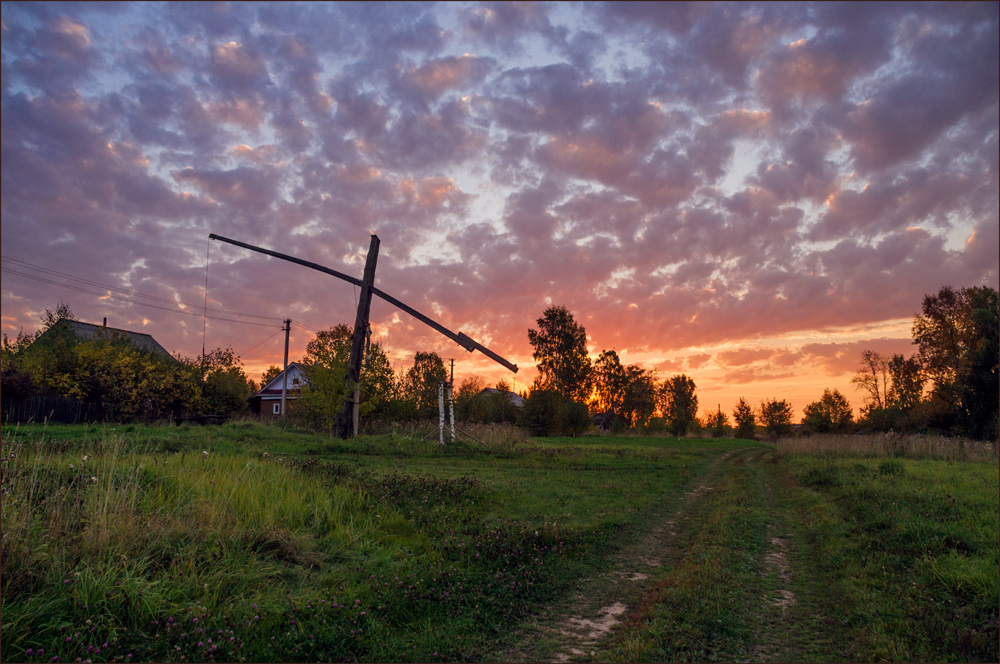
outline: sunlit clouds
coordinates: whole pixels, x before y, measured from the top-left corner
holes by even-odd
[[[549,303],[566,306],[587,329],[592,353],[615,348],[625,362],[694,377],[703,404],[788,397],[798,411],[830,386],[862,405],[849,383],[862,349],[911,355],[909,324],[923,297],[945,285],[998,287],[998,10],[996,4],[692,4],[670,3],[504,4],[3,4],[2,207],[3,256],[90,282],[20,268],[3,276],[3,332],[34,331],[39,313],[65,299],[81,320],[148,332],[169,350],[191,357],[201,352],[205,282],[208,258],[207,348],[232,346],[253,375],[281,361],[282,335],[260,344],[292,318],[291,360],[300,358],[311,331],[354,322],[355,287],[292,264],[206,240],[211,231],[360,276],[372,230],[382,239],[375,285],[456,331],[463,330],[521,367],[516,386],[527,387],[534,372],[527,332]],[[511,375],[382,302],[373,303],[373,329],[399,370],[421,349],[456,358],[456,379],[478,373],[494,381]],[[112,298],[110,287],[127,288],[128,299]]]

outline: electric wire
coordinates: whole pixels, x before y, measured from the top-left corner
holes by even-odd
[[[268,341],[272,339],[279,334],[284,331],[283,327],[276,332],[265,339],[244,352],[236,354],[238,358],[240,358]]]
[[[25,273],[6,267],[0,267],[1,272],[20,276],[43,283],[54,285],[80,292],[123,301],[133,304],[170,312],[199,317],[205,315],[200,311],[186,311],[181,309],[166,307],[146,302],[139,301],[120,295],[92,290],[71,284],[64,283]],[[248,325],[267,327],[273,327],[274,323],[261,323],[214,316],[206,316],[210,319]],[[242,316],[237,312],[224,312]],[[269,317],[258,316],[258,318],[273,318]],[[273,320],[282,320],[274,316]]]
[[[222,309],[199,307],[167,298],[145,294],[135,291],[97,282],[28,263],[23,261],[5,256],[2,256],[3,261],[13,263],[20,267],[28,268],[92,286],[103,288],[136,297],[140,297],[179,306],[206,311],[266,320],[284,321],[279,317],[245,313]],[[24,276],[33,276],[15,272]],[[57,282],[45,282],[61,285]]]

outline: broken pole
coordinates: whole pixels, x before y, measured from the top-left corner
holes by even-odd
[[[368,325],[373,286],[380,242],[378,236],[372,233],[370,247],[367,256],[352,339],[352,343],[345,386],[344,404],[339,419],[339,434],[342,439],[347,439],[354,428],[354,396],[356,387],[359,382],[364,342]]]

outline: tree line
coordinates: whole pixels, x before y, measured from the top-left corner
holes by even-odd
[[[1000,407],[1000,375],[997,368],[1000,355],[1000,303],[997,291],[986,286],[955,289],[945,285],[938,293],[926,295],[911,327],[912,340],[918,351],[909,357],[899,354],[888,356],[869,350],[862,351],[859,368],[851,382],[862,392],[865,402],[860,412],[859,427],[870,430],[931,431],[994,440],[998,439],[998,411]]]
[[[593,361],[588,350],[586,330],[565,306],[549,306],[528,333],[538,374],[528,389],[516,396],[503,380],[490,391],[481,376],[466,377],[455,391],[455,413],[459,421],[518,424],[536,435],[578,435],[594,425],[614,431],[636,429],[682,436],[692,432],[752,438],[761,432],[772,437],[793,433],[793,409],[786,399],[769,398],[754,406],[742,397],[729,414],[718,408],[699,417],[695,380],[681,373],[662,380],[652,371],[635,364],[623,364],[615,350],[602,350]],[[826,389],[820,399],[805,406],[799,428],[802,433],[845,433],[863,430],[931,431],[994,439],[998,437],[998,355],[1000,351],[997,292],[985,286],[956,290],[947,287],[925,297],[911,329],[917,352],[909,357],[864,350],[852,382],[865,398],[856,420],[849,401],[839,390]],[[47,308],[39,332],[2,340],[2,388],[5,398],[30,395],[69,397],[100,404],[106,420],[153,420],[185,413],[212,413],[229,416],[248,413],[247,399],[281,372],[275,365],[263,373],[259,384],[249,378],[232,349],[215,349],[194,359],[165,357],[133,346],[126,336],[81,340],[57,322],[75,317],[64,303],[53,312]],[[435,352],[416,352],[412,366],[395,373],[381,343],[367,345],[360,377],[360,413],[363,421],[437,419],[438,384],[449,379],[442,359]],[[297,420],[318,429],[332,431],[343,403],[352,327],[341,324],[320,332],[308,343],[303,361],[308,377],[292,413]]]
[[[71,327],[59,322],[76,320],[68,304],[62,303],[53,311],[47,308],[41,319],[41,328],[33,334],[21,331],[14,340],[4,334],[0,354],[2,365],[2,392],[5,399],[39,396],[73,398],[94,406],[101,419],[113,421],[153,421],[186,414],[211,413],[227,416],[246,412],[248,398],[257,391],[257,385],[245,374],[240,361],[231,348],[211,350],[196,358],[173,357],[136,346],[128,336],[114,330],[108,330],[95,338],[80,339]]]

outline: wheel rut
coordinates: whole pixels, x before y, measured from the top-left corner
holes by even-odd
[[[582,580],[579,588],[570,601],[548,613],[534,616],[516,637],[512,646],[497,654],[497,660],[518,662],[533,661],[565,662],[592,657],[616,626],[627,620],[654,592],[657,580],[683,555],[684,545],[679,539],[682,524],[695,515],[699,504],[714,488],[718,478],[725,470],[727,461],[733,454],[745,454],[748,450],[732,450],[712,461],[701,475],[690,480],[690,489],[670,506],[660,506],[651,510],[649,519],[652,526],[634,543],[625,547],[612,557],[607,568],[590,578]]]

